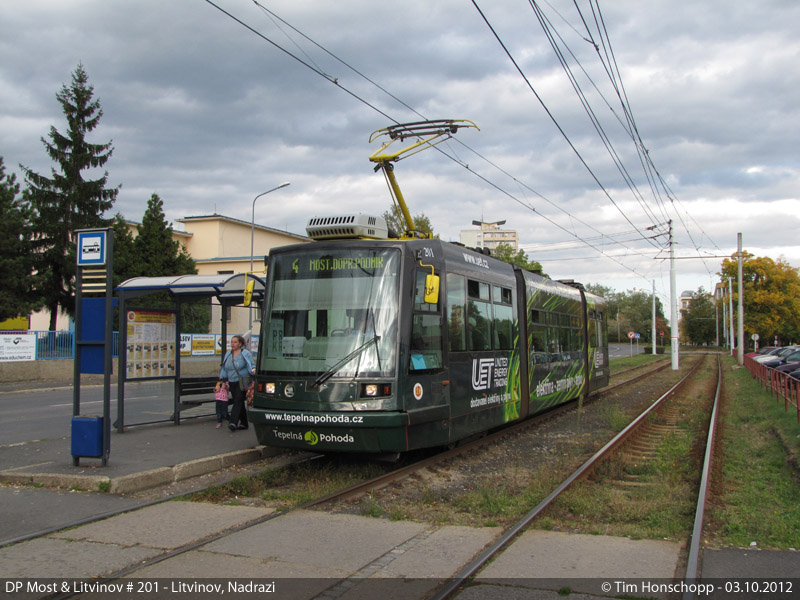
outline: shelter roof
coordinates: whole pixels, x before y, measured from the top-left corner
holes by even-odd
[[[235,274],[207,275],[189,275],[154,277],[136,277],[128,280],[119,285],[116,289],[119,293],[130,296],[165,291],[174,296],[187,297],[206,297],[215,296],[221,301],[230,304],[239,304],[243,302],[244,291],[246,280],[254,280],[255,284],[252,297],[253,301],[262,301],[264,294],[264,281],[263,276],[241,273]]]

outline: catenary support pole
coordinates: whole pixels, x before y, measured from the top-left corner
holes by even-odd
[[[738,317],[737,321],[738,325],[738,335],[737,342],[738,346],[737,353],[737,363],[741,366],[743,365],[744,351],[744,328],[743,324],[744,320],[743,309],[743,262],[742,239],[742,233],[738,233]]]

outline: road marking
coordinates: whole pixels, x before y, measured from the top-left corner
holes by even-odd
[[[157,395],[152,396],[130,397],[125,398],[126,401],[132,400],[145,399],[150,399],[162,397],[162,396]],[[81,401],[81,405],[98,404],[103,403],[103,400],[99,400],[95,401]],[[71,406],[74,404],[70,403],[62,404],[50,405],[51,408],[56,407],[60,407]],[[117,398],[111,398],[111,402],[116,402]]]
[[[14,471],[29,468],[45,465],[52,464],[54,464],[54,461],[49,461],[45,462],[39,463],[17,467],[6,469],[3,471]]]

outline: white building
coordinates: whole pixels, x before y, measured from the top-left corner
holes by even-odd
[[[518,235],[516,230],[501,229],[500,226],[506,223],[506,220],[489,223],[475,220],[472,224],[479,227],[479,229],[461,230],[460,235],[460,242],[466,246],[478,248],[487,248],[491,250],[495,250],[499,244],[504,243],[512,247],[515,252],[518,251]]]

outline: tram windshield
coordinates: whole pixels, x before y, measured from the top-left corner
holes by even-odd
[[[399,287],[400,253],[397,248],[365,248],[357,244],[351,248],[317,250],[312,244],[307,251],[274,255],[270,264],[271,293],[266,306],[262,328],[263,342],[259,359],[260,371],[288,376],[313,376],[321,383],[332,377],[392,376],[396,368],[396,345]]]

